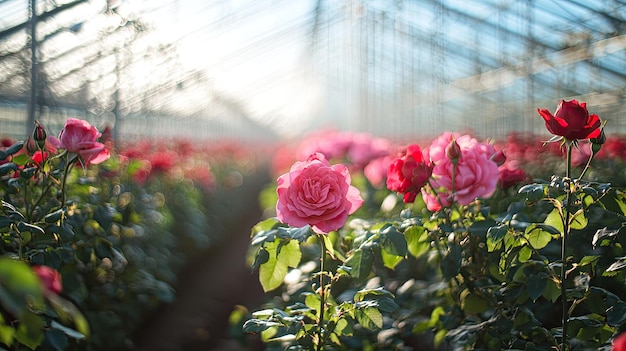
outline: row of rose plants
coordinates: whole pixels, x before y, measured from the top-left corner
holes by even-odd
[[[252,228],[250,262],[269,298],[242,323],[243,332],[259,335],[267,350],[626,350],[626,340],[621,333],[626,325],[625,245],[626,205],[625,184],[626,138],[605,132],[606,121],[588,111],[585,102],[561,100],[554,113],[542,108],[536,110],[546,125],[547,135],[512,134],[502,140],[479,140],[469,133],[445,132],[429,142],[424,140],[392,142],[365,134],[327,131],[315,134],[276,153],[274,165],[277,179],[261,195],[261,202],[267,209],[267,217]]]
[[[240,214],[233,208],[242,208],[249,196],[257,191],[248,185],[257,164],[252,149],[232,142],[193,142],[181,140],[142,140],[114,144],[107,129],[101,132],[84,120],[69,118],[58,135],[53,135],[40,123],[35,124],[33,133],[22,141],[4,139],[0,151],[0,235],[0,350],[133,350],[134,336],[157,307],[174,299],[177,276],[183,268],[205,249],[226,239],[229,227],[238,222]]]

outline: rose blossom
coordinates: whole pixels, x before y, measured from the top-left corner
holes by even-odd
[[[574,100],[569,101],[561,100],[554,115],[546,109],[538,109],[539,114],[543,117],[546,127],[550,133],[563,137],[568,140],[572,140],[596,138],[600,135],[601,129],[600,130],[601,122],[599,118],[596,114],[589,114],[585,103]]]
[[[59,272],[47,266],[36,265],[32,267],[33,272],[37,275],[41,282],[45,291],[51,292],[55,294],[59,294],[62,290],[62,286],[61,277]]]
[[[384,187],[386,182],[387,172],[389,165],[392,161],[392,156],[384,156],[386,157],[381,157],[371,160],[364,168],[363,173],[366,178],[372,185],[374,187],[379,189]]]
[[[615,338],[612,343],[612,351],[626,351],[626,333],[622,333]]]
[[[64,127],[60,132],[58,139],[54,137],[49,138],[52,145],[58,148],[64,149],[72,153],[78,154],[86,167],[90,164],[97,164],[102,162],[109,158],[110,154],[104,145],[97,140],[102,136],[97,129],[86,121],[69,117]]]
[[[277,188],[278,200],[276,205],[277,217],[282,222],[298,228],[309,224],[316,233],[324,234],[342,227],[347,220],[348,216],[356,211],[363,202],[358,189],[350,184],[351,178],[347,167],[340,164],[331,166],[322,153],[315,153],[310,155],[306,161],[299,161],[294,163],[289,172],[282,175],[277,179]]]
[[[466,205],[480,197],[490,196],[495,190],[499,178],[498,165],[490,159],[496,152],[494,146],[487,143],[481,143],[467,134],[460,137],[458,133],[445,132],[435,140],[424,152],[434,163],[431,184],[438,195],[436,195],[422,187],[422,194],[429,210],[434,211],[439,210],[443,206],[450,206],[454,200],[461,205]],[[456,165],[446,155],[446,149],[452,140],[456,140],[460,148],[461,155]],[[454,175],[454,185],[452,180]]]
[[[406,204],[414,202],[418,192],[427,183],[431,176],[433,169],[433,165],[427,161],[418,144],[410,144],[405,150],[401,152],[400,156],[391,162],[388,168],[386,184],[389,190],[404,194],[403,200]]]

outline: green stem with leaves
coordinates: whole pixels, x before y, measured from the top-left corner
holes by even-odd
[[[565,351],[567,343],[568,309],[566,281],[567,269],[566,265],[567,257],[567,242],[569,230],[569,209],[571,197],[571,179],[572,143],[571,141],[567,141],[566,146],[567,150],[566,171],[566,199],[562,217],[563,227],[561,253],[561,287],[562,313],[562,334],[561,351]]]
[[[324,275],[324,261],[326,249],[323,234],[318,234],[318,240],[320,243],[320,247],[321,251],[320,256],[320,276],[319,280],[320,286],[320,314],[318,320],[318,338],[317,351],[321,351],[325,340],[324,333],[324,325],[325,303]]]

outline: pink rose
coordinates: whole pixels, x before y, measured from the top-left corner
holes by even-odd
[[[324,234],[342,227],[346,222],[349,215],[353,213],[361,206],[363,202],[358,189],[351,185],[351,177],[346,166],[339,164],[331,166],[322,153],[315,153],[310,155],[306,161],[294,163],[289,172],[280,176],[277,181],[277,187],[278,201],[276,206],[277,216],[281,222],[297,227],[302,227],[309,224],[316,233]]]
[[[97,129],[86,121],[69,117],[64,127],[60,132],[58,139],[54,137],[49,138],[52,145],[58,148],[64,149],[71,153],[78,154],[85,166],[101,163],[110,157],[110,153],[103,144],[98,141],[101,136]]]
[[[61,277],[59,272],[47,266],[36,265],[32,267],[33,271],[37,275],[41,282],[45,291],[54,293],[55,294],[59,294],[62,290],[62,286]]]
[[[389,165],[392,161],[392,156],[386,156],[384,157],[380,157],[372,160],[364,167],[363,174],[372,185],[374,187],[379,189],[384,187],[386,182],[387,172]]]
[[[422,188],[422,194],[429,210],[434,211],[439,210],[443,206],[448,207],[455,201],[462,205],[466,205],[478,198],[490,196],[495,190],[499,178],[498,165],[490,159],[496,152],[493,145],[480,142],[468,135],[461,136],[457,133],[446,132],[437,138],[433,142],[424,152],[434,163],[433,175],[431,183],[437,195]],[[453,139],[459,146],[461,155],[457,162],[456,167],[450,158],[446,154],[446,149]],[[454,174],[454,187],[453,184],[453,172]]]
[[[387,172],[387,178],[386,183],[389,190],[404,194],[403,201],[406,203],[413,203],[419,191],[426,185],[430,178],[433,170],[433,164],[425,158],[420,148],[416,143],[408,146],[405,150],[401,152],[400,156],[390,163]]]

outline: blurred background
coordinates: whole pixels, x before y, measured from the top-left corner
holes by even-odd
[[[6,136],[22,137],[29,133],[36,118],[55,131],[71,116],[89,120],[98,127],[109,126],[117,138],[171,136],[256,140],[294,137],[323,128],[364,132],[395,139],[439,134],[443,130],[470,129],[483,136],[499,137],[511,131],[543,132],[543,122],[536,112],[537,106],[554,111],[560,98],[587,101],[590,111],[609,121],[612,132],[626,132],[623,115],[626,83],[626,0],[231,0],[0,0],[0,132]]]

